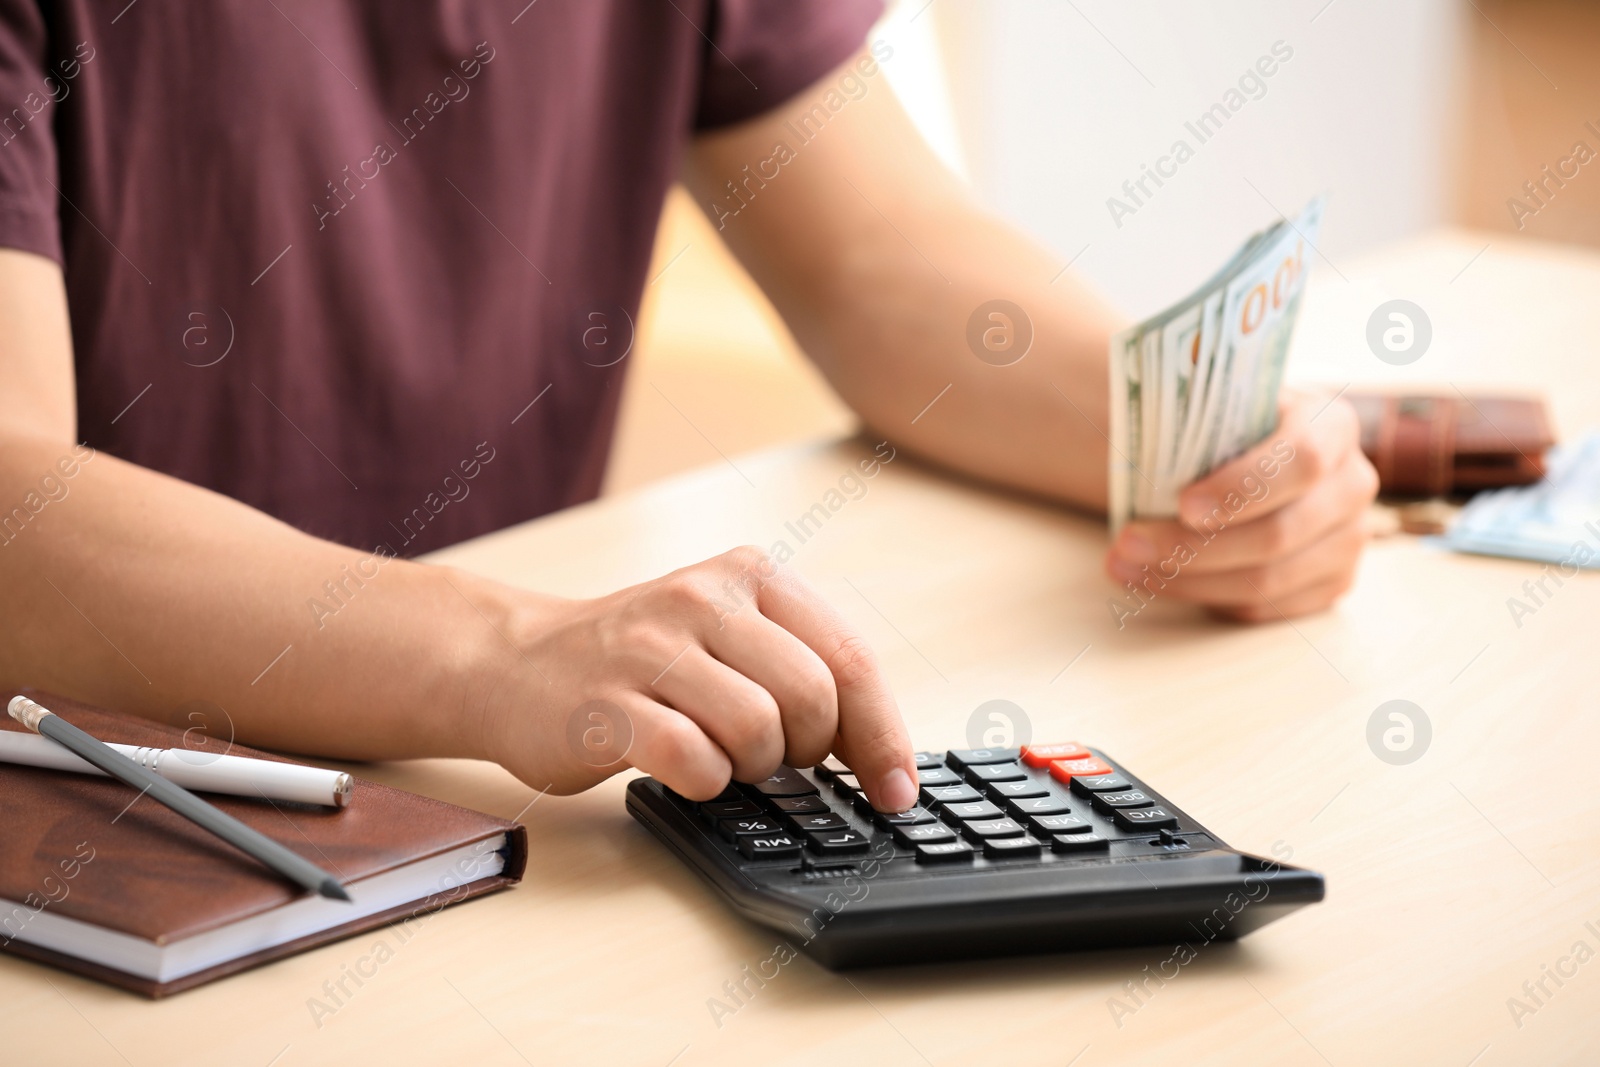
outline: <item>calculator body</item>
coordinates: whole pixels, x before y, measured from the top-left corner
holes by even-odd
[[[980,749],[918,754],[921,804],[903,814],[873,812],[849,771],[836,763],[809,769],[782,768],[763,783],[735,785],[711,802],[690,802],[651,778],[634,779],[627,789],[628,810],[718,891],[735,910],[829,967],[841,968],[1052,952],[1154,943],[1188,944],[1192,951],[1211,941],[1231,941],[1325,895],[1322,875],[1235,850],[1098,751],[1069,744],[1018,749]]]

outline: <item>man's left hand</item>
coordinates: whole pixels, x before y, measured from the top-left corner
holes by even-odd
[[[1358,422],[1353,408],[1343,400],[1285,391],[1278,428],[1257,445],[1186,488],[1180,496],[1178,520],[1137,520],[1126,523],[1106,557],[1107,570],[1115,579],[1177,599],[1203,604],[1218,616],[1248,623],[1305,615],[1328,607],[1351,586],[1367,535],[1366,514],[1379,486],[1376,471],[1360,451]]]

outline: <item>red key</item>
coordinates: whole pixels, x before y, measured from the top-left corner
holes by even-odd
[[[1079,759],[1059,760],[1050,763],[1050,775],[1063,783],[1069,783],[1073,777],[1082,777],[1112,773],[1113,768],[1098,758],[1091,757]]]
[[[1032,767],[1039,768],[1048,766],[1052,761],[1088,758],[1092,755],[1086,747],[1074,742],[1058,744],[1024,745],[1021,750],[1023,762]]]

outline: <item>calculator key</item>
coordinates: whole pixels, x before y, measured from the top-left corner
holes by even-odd
[[[928,800],[935,805],[940,805],[952,803],[963,803],[980,801],[984,799],[983,794],[969,785],[962,784],[958,785],[925,788],[923,792]]]
[[[799,856],[801,844],[797,837],[785,834],[761,836],[746,836],[738,838],[738,848],[748,859],[781,859]]]
[[[972,802],[941,805],[941,812],[949,818],[964,820],[1001,818],[1004,814],[994,803],[987,801]]]
[[[1016,781],[1028,779],[1028,774],[1021,765],[1013,761],[1006,763],[970,766],[966,770],[966,776],[972,784],[981,786],[986,784],[1007,781]]]
[[[1052,815],[1069,812],[1071,807],[1066,798],[1056,795],[1040,797],[1015,798],[1005,801],[1011,812],[1019,816]]]
[[[835,775],[833,779],[834,788],[840,792],[851,793],[857,793],[861,791],[858,778],[854,773],[843,772]]]
[[[967,821],[962,827],[968,839],[983,840],[993,837],[1011,837],[1020,836],[1026,833],[1023,826],[1011,818]]]
[[[702,803],[728,803],[740,801],[746,799],[745,794],[740,791],[736,783],[732,783],[716,796],[702,802],[690,799],[663,785],[663,791],[667,797],[681,805],[692,809],[696,808]]]
[[[826,812],[830,809],[820,796],[812,794],[798,797],[773,797],[771,803],[780,813],[789,814],[801,814]]]
[[[1052,850],[1059,853],[1109,850],[1109,840],[1093,833],[1079,833],[1077,834],[1058,834],[1052,838]]]
[[[924,844],[935,844],[953,841],[957,839],[955,832],[940,823],[934,822],[924,824],[905,826],[897,826],[892,829],[896,843],[909,848]]]
[[[1116,825],[1127,830],[1149,830],[1161,828],[1176,828],[1178,820],[1172,813],[1163,807],[1162,806],[1120,809],[1113,810],[1112,817]]]
[[[1059,814],[1031,816],[1028,820],[1032,831],[1046,837],[1085,833],[1090,833],[1093,829],[1093,824],[1081,816],[1063,813]]]
[[[1131,782],[1121,775],[1114,772],[1110,774],[1073,778],[1069,784],[1072,792],[1081,796],[1089,797],[1099,791],[1119,791],[1134,788]]]
[[[794,815],[790,817],[790,823],[798,830],[803,832],[848,829],[849,825],[840,815],[831,812]]]
[[[1118,808],[1148,807],[1157,803],[1157,799],[1138,789],[1122,791],[1100,791],[1093,794],[1092,803],[1096,810],[1106,813]]]
[[[919,784],[923,787],[942,786],[960,784],[961,779],[954,770],[944,767],[927,768],[918,770]]]
[[[743,818],[723,819],[719,821],[718,828],[724,838],[734,841],[743,836],[754,836],[780,834],[783,830],[776,821],[770,818],[757,816]]]
[[[870,818],[875,817],[878,813],[864,792],[855,792],[850,795],[852,807],[864,816]]]
[[[823,780],[831,780],[839,774],[851,773],[850,768],[837,758],[831,756],[813,768],[814,773]]]
[[[918,752],[913,755],[918,770],[933,769],[944,765],[943,753],[934,752]]]
[[[986,838],[982,842],[985,858],[1035,857],[1040,854],[1040,844],[1029,836],[1016,837]]]
[[[1091,757],[1090,751],[1083,746],[1072,742],[1057,744],[1024,745],[1021,750],[1022,759],[1028,766],[1036,768],[1046,768],[1051,763],[1057,760],[1087,758]]]
[[[1113,769],[1103,761],[1094,757],[1055,761],[1050,764],[1050,775],[1063,782],[1069,782],[1077,776],[1094,776],[1112,773]]]
[[[963,769],[979,765],[1014,762],[1019,758],[1020,750],[1015,748],[978,748],[976,749],[953,749],[948,752],[947,761],[950,766]]]
[[[896,813],[875,813],[877,823],[881,828],[888,829],[893,827],[932,823],[937,821],[933,815],[920,805],[902,812]]]
[[[1035,797],[1048,795],[1051,791],[1046,782],[1033,778],[1026,778],[1019,781],[1006,781],[990,783],[987,788],[992,796],[1003,798]]]
[[[791,767],[781,766],[775,773],[760,781],[752,783],[752,788],[766,797],[791,797],[818,793],[818,789],[800,772]]]
[[[930,863],[970,861],[975,855],[974,848],[964,841],[958,839],[947,842],[917,845],[917,859],[918,863]]]
[[[753,801],[742,799],[731,802],[709,802],[698,805],[701,814],[713,822],[723,818],[735,818],[762,815],[762,808]]]
[[[837,855],[864,852],[869,848],[869,842],[865,835],[857,831],[849,829],[805,833],[808,846],[812,852],[823,855]]]

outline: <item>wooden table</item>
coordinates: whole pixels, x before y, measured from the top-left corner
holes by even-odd
[[[0,1063],[289,1064],[307,1063],[762,1064],[1435,1064],[1592,1063],[1600,1052],[1600,878],[1600,792],[1593,784],[1600,729],[1592,712],[1600,583],[1587,575],[1566,584],[1518,628],[1505,606],[1537,566],[1452,555],[1405,536],[1374,544],[1353,594],[1334,612],[1288,625],[1225,627],[1161,601],[1118,630],[1107,607],[1103,522],[949,481],[901,457],[796,550],[794,563],[875,642],[920,746],[960,746],[977,704],[1004,697],[1025,709],[1035,738],[1097,742],[1235,845],[1325,872],[1329,897],[1233,945],[1214,945],[1138,1005],[1123,986],[1172,954],[1164,947],[834,975],[800,958],[737,1006],[723,988],[774,953],[775,936],[741,922],[624,812],[622,778],[577,798],[539,798],[497,767],[445,760],[360,768],[367,776],[527,822],[533,856],[521,887],[438,915],[318,1028],[307,1001],[387,936],[372,932],[156,1004],[19,960],[0,959]],[[1501,240],[1442,233],[1371,259],[1319,270],[1296,354],[1300,374],[1343,384],[1414,377],[1546,388],[1567,434],[1600,423],[1592,320],[1600,289],[1600,256]],[[436,558],[561,595],[596,595],[748,541],[768,546],[850,469],[859,445],[827,443],[734,460],[641,492],[574,509],[440,553]],[[1434,350],[1411,368],[1389,368],[1361,340],[1373,306],[1396,295],[1422,303],[1434,322]],[[1432,722],[1432,745],[1409,766],[1382,763],[1367,746],[1368,717],[1391,698],[1416,702]],[[1536,1002],[1523,990],[1547,965],[1570,973]],[[717,1024],[707,1004],[713,997],[738,1009]],[[1509,997],[1534,1009],[1514,1022]],[[1560,963],[1583,941],[1586,961]]]

